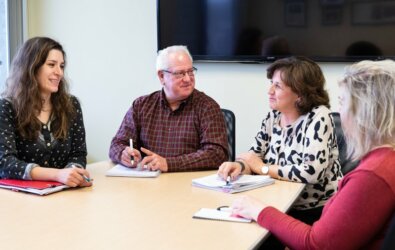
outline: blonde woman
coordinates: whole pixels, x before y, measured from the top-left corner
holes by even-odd
[[[256,220],[258,224],[267,229],[284,244],[292,249],[377,249],[381,246],[390,221],[395,211],[395,88],[395,62],[390,60],[376,62],[370,61],[364,61],[354,64],[347,68],[343,78],[340,82],[340,112],[343,125],[348,144],[348,155],[354,160],[360,160],[360,164],[340,181],[338,191],[325,205],[321,218],[311,226],[303,223],[254,198],[248,197],[242,197],[234,201],[232,207],[233,213],[248,218]]]

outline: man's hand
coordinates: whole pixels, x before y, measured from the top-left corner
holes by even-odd
[[[150,170],[159,170],[162,172],[166,172],[168,171],[168,167],[166,159],[155,153],[149,150],[142,147],[141,146],[141,151],[146,154],[146,158],[145,156],[140,164],[143,166],[147,166]]]
[[[121,160],[121,164],[128,167],[137,167],[138,162],[141,160],[141,155],[139,151],[135,149],[129,148],[131,147],[127,147],[122,151]],[[132,157],[133,155],[133,162],[134,160],[133,166],[131,162]]]

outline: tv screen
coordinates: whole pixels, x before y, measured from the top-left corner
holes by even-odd
[[[265,62],[292,55],[302,55],[307,56],[317,61],[358,61],[364,59],[378,60],[388,58],[395,59],[395,0],[348,0],[199,0],[157,0],[158,50],[171,45],[187,45],[195,60],[202,61],[218,61]]]

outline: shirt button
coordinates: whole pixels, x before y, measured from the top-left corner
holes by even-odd
[[[52,144],[48,143],[47,142],[47,146],[50,146]]]
[[[44,125],[43,128],[46,129],[48,128]]]

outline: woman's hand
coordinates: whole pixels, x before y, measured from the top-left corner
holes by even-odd
[[[252,172],[259,174],[261,174],[261,169],[260,169],[264,164],[261,158],[256,155],[255,153],[251,152],[246,152],[248,153],[243,153],[239,155],[238,155],[237,159],[240,159],[244,161],[250,168]]]
[[[93,182],[85,180],[84,176],[90,179],[89,173],[87,170],[80,168],[76,167],[78,168],[73,168],[57,169],[56,180],[59,182],[63,183],[68,186],[73,187],[84,187],[91,186]]]
[[[48,168],[37,166],[32,169],[30,173],[32,180],[44,180],[57,181],[71,187],[78,187],[76,186],[85,187],[92,185],[92,180],[87,182],[86,178],[90,180],[90,176],[88,171],[82,168],[75,167],[65,168],[64,169]]]
[[[236,162],[225,162],[221,164],[217,173],[221,178],[225,180],[230,176],[231,180],[235,180],[241,173],[241,168],[242,168],[240,164]]]
[[[250,196],[242,196],[233,201],[232,208],[232,214],[237,215],[248,219],[252,219],[256,221],[260,212],[265,208],[268,206],[266,205],[259,200]]]

